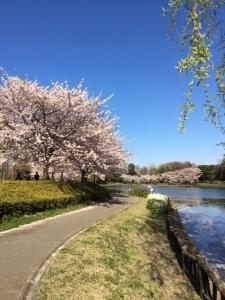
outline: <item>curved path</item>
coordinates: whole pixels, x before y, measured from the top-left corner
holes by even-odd
[[[111,202],[90,207],[48,219],[23,226],[19,228],[0,233],[0,299],[4,300],[25,299],[25,291],[30,284],[34,276],[43,264],[59,246],[75,234],[99,221],[108,217],[120,209],[124,208],[132,202],[132,199],[122,198],[114,198]]]

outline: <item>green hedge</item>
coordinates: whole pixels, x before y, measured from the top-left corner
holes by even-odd
[[[147,198],[147,208],[151,211],[151,215],[154,216],[158,216],[167,213],[169,206],[169,199],[166,195],[154,193],[153,194],[149,194]]]
[[[5,216],[18,216],[26,214],[31,214],[56,208],[61,208],[70,205],[87,202],[97,202],[109,200],[110,196],[108,191],[102,187],[89,184],[85,186],[71,182],[62,184],[62,183],[43,181],[36,182],[28,181],[2,181],[0,184],[0,220]]]

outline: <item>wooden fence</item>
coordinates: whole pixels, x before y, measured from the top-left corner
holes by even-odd
[[[201,300],[225,300],[225,284],[216,271],[212,270],[212,269],[206,261],[205,259],[194,246],[189,239],[187,235],[183,229],[178,213],[175,209],[170,208],[167,217],[167,228],[168,236],[171,246],[175,253],[178,261],[180,265],[191,282],[196,291],[200,296]]]

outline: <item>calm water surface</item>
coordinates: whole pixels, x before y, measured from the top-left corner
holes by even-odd
[[[225,200],[223,203],[219,203],[215,204],[212,202],[205,204],[195,205],[191,207],[184,206],[179,209],[179,214],[185,229],[191,239],[195,244],[200,251],[204,254],[208,261],[220,274],[225,281]]]
[[[165,194],[173,201],[179,200],[180,205],[178,211],[185,229],[191,239],[200,251],[204,254],[211,266],[217,270],[225,282],[225,189],[205,188],[183,187],[160,187],[154,186],[154,192]],[[111,187],[110,189],[118,190],[126,192],[135,185],[122,185],[121,186]],[[147,188],[146,184],[141,186],[143,186]]]
[[[175,187],[153,186],[154,190],[154,192],[159,193],[166,194],[169,198],[174,199],[181,199],[179,200],[186,199],[184,200],[192,199],[205,200],[203,199],[210,200],[216,200],[220,199],[225,201],[225,189],[208,188],[186,187]],[[135,187],[144,187],[148,190],[148,186],[144,184],[140,185],[125,184],[123,185],[111,185],[113,186],[108,185],[107,187],[111,190],[117,190],[123,192],[127,192],[131,189]]]

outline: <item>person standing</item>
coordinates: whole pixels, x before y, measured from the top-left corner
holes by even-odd
[[[34,176],[34,178],[37,182],[38,181],[40,177],[37,171]]]
[[[21,172],[19,171],[17,171],[16,178],[16,180],[22,180]]]

